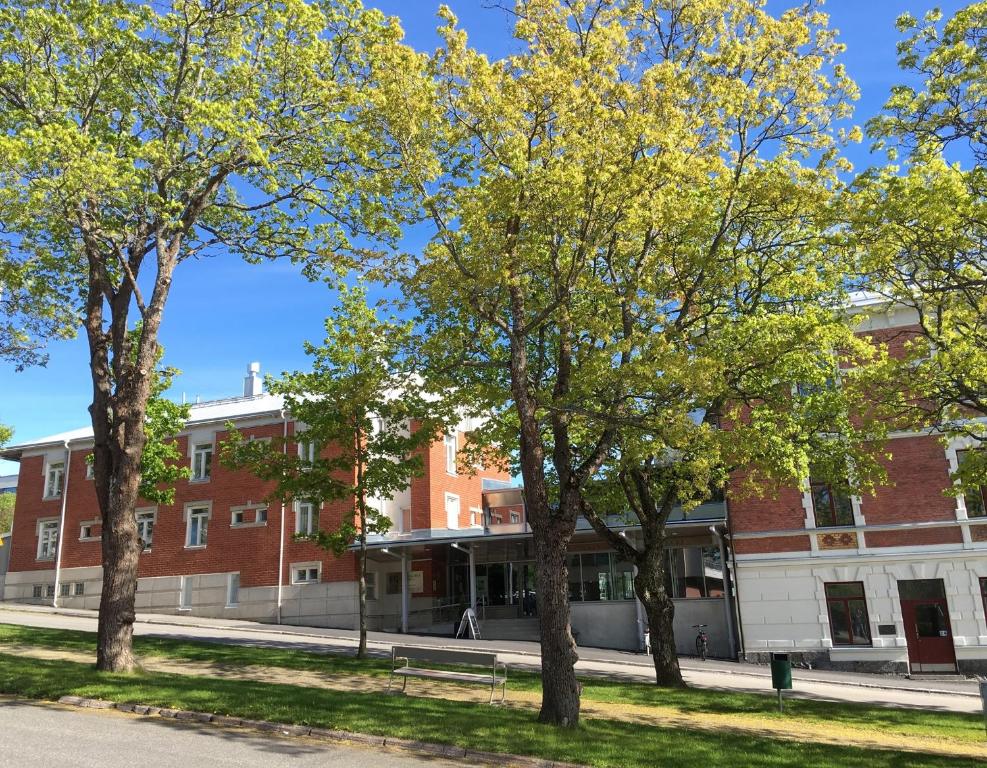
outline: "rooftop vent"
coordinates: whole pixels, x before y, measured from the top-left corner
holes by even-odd
[[[243,397],[255,397],[261,395],[263,390],[263,381],[259,374],[260,370],[260,362],[252,362],[248,365],[247,374],[244,379]]]

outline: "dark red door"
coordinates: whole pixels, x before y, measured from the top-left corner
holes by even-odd
[[[907,582],[899,582],[904,627],[906,636],[911,672],[955,672],[956,668],[954,647],[949,618],[948,606],[945,596],[930,596],[941,589],[941,580],[927,580],[927,582],[938,582],[939,589],[930,589],[934,585],[929,583],[925,589],[902,588]],[[917,592],[924,592],[926,596],[908,598]]]

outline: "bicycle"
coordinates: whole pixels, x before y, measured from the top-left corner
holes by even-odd
[[[707,625],[703,624],[691,625],[699,630],[695,641],[696,655],[700,657],[703,662],[707,659],[708,645],[709,640],[705,629]]]

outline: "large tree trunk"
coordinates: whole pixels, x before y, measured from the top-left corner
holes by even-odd
[[[674,615],[674,604],[666,588],[664,546],[658,546],[645,553],[638,562],[638,572],[634,580],[635,591],[644,608],[648,621],[656,684],[660,686],[685,688],[685,683],[682,677],[675,645],[673,621]]]
[[[141,545],[133,512],[136,504],[138,476],[130,475],[110,488],[110,508],[103,518],[102,537],[103,572],[97,643],[97,668],[106,671],[129,671],[135,667],[135,659],[132,652],[132,642],[138,567]]]
[[[562,519],[554,517],[533,528],[536,570],[536,596],[540,626],[541,668],[543,699],[538,721],[568,727],[575,727],[578,723],[580,708],[580,687],[573,667],[578,659],[575,641],[571,631],[566,558],[567,544],[573,529]]]

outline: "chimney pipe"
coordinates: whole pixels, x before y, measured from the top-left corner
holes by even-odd
[[[260,362],[252,362],[248,365],[247,374],[244,379],[243,397],[255,397],[262,394],[263,382],[259,374],[260,370]]]

